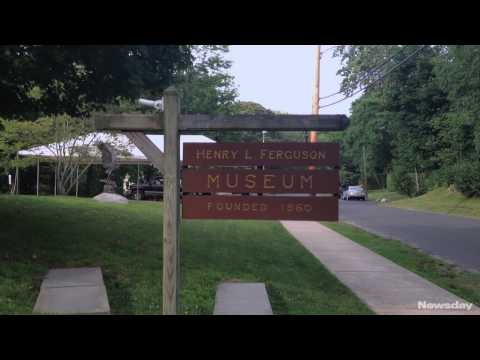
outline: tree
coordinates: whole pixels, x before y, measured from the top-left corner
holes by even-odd
[[[343,65],[336,74],[342,76],[341,90],[345,95],[349,95],[358,89],[370,85],[374,88],[381,88],[384,81],[379,81],[374,85],[370,84],[375,80],[379,79],[385,71],[398,63],[404,57],[407,46],[403,45],[340,45],[335,48],[334,53],[334,57],[340,57]]]
[[[17,46],[0,46],[0,97],[2,101],[0,116],[10,119],[25,119],[34,120],[40,116],[66,114],[73,116],[84,116],[93,110],[103,109],[105,105],[117,101],[119,96],[129,99],[135,99],[141,96],[160,96],[164,88],[174,82],[176,74],[191,63],[191,51],[189,46],[169,45],[131,46],[87,46],[17,45]]]
[[[120,142],[118,136],[114,133],[104,136],[94,131],[92,122],[88,119],[72,118],[66,115],[39,118],[36,122],[8,121],[2,120],[5,130],[0,133],[0,167],[4,173],[8,173],[11,168],[24,168],[32,165],[35,160],[33,157],[27,157],[17,156],[19,151],[42,146],[46,148],[54,158],[52,165],[55,169],[56,176],[57,192],[61,194],[68,194],[76,184],[77,170],[79,179],[100,156],[95,146],[96,142],[100,140],[108,142],[118,150],[121,154],[125,154],[128,150],[126,146]]]
[[[356,183],[360,181],[360,176],[374,179],[377,187],[385,187],[385,175],[391,165],[392,156],[390,147],[392,134],[389,130],[388,125],[391,115],[383,109],[383,103],[378,92],[372,91],[354,102],[352,105],[352,113],[350,125],[342,135],[341,140],[343,171],[351,179]],[[363,151],[365,151],[367,173],[365,175],[363,169]]]
[[[128,155],[128,144],[123,144],[115,133],[102,134],[94,131],[93,122],[89,119],[72,118],[66,115],[41,118],[37,122],[49,129],[48,143],[44,145],[51,153],[55,159],[55,169],[57,189],[58,193],[63,194],[68,194],[76,184],[77,176],[80,178],[86,173],[91,165],[96,161],[100,160],[100,154],[96,146],[99,141],[106,142],[116,149],[119,154]]]
[[[224,45],[199,45],[191,47],[193,60],[192,65],[179,72],[176,81],[177,88],[181,101],[181,111],[184,113],[202,113],[213,114],[230,113],[233,105],[238,95],[233,76],[229,73],[232,63],[224,58],[229,51],[229,47]]]
[[[449,107],[443,116],[438,118],[435,125],[442,142],[441,156],[449,165],[469,158],[480,159],[480,46],[462,45],[446,46],[441,56],[437,58],[435,70],[437,83],[448,96]]]
[[[229,50],[228,46],[207,45],[197,46],[199,45],[191,46],[192,63],[176,73],[175,81],[175,85],[179,94],[182,113],[196,113],[219,114],[231,113],[235,100],[238,95],[235,86],[233,77],[229,72],[231,66],[231,62],[225,59],[225,55]],[[118,96],[114,104],[106,105],[106,111],[111,112],[154,112],[155,110],[138,104],[135,100]]]
[[[424,190],[426,177],[440,166],[436,157],[438,146],[434,132],[434,119],[443,114],[448,106],[445,92],[435,80],[435,66],[436,60],[444,50],[442,47],[421,47],[414,45],[407,46],[391,45],[365,46],[360,45],[337,49],[337,56],[342,56],[344,64],[339,73],[345,76],[342,88],[347,95],[359,87],[371,85],[357,103],[365,106],[352,106],[352,119],[357,119],[366,126],[361,129],[355,129],[355,125],[345,133],[353,135],[343,144],[352,153],[358,153],[360,147],[364,145],[373,167],[378,173],[383,165],[385,172],[399,166],[397,173],[414,175],[417,195]],[[372,86],[372,81],[379,80]]]
[[[0,125],[4,130],[0,132],[0,173],[8,174],[11,169],[17,167],[21,168],[29,166],[32,164],[32,159],[18,158],[17,154],[19,151],[43,144],[48,133],[48,128],[42,123],[38,123],[15,121],[10,121],[0,118]]]

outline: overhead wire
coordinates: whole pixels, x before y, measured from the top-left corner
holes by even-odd
[[[402,53],[409,45],[408,45],[404,47],[403,47],[396,53],[392,55],[385,60],[380,64],[373,67],[369,69],[367,69],[366,74],[356,81],[356,85],[361,84],[359,83],[363,81],[367,78],[370,77],[372,73],[379,70],[392,60],[394,58]],[[336,92],[319,98],[319,100],[321,100],[329,98],[342,93],[342,91],[341,90]]]
[[[374,80],[370,83],[364,87],[341,99],[336,101],[319,107],[319,109],[325,108],[339,103],[367,89],[379,81],[383,79],[397,68],[424,49],[424,48],[428,46],[429,45],[425,45],[423,46],[412,53],[405,58],[399,63],[394,66],[380,77]]]

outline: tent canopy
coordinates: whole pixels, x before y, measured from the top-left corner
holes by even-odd
[[[117,155],[117,160],[119,164],[152,164],[139,149],[130,141],[126,135],[120,133],[113,135],[108,133],[96,132],[87,135],[80,140],[74,139],[61,143],[54,143],[44,146],[35,147],[27,150],[22,150],[17,153],[21,156],[41,158],[46,161],[55,161],[58,147],[64,147],[67,157],[72,147],[84,144],[90,144],[89,151],[91,156],[96,159],[92,163],[101,163],[101,155],[95,144],[99,141],[103,141],[114,145],[114,147],[125,150],[128,154],[122,151]],[[183,143],[214,143],[215,141],[203,135],[180,135],[180,160],[183,161]],[[164,151],[164,135],[151,134],[146,136],[162,151]]]

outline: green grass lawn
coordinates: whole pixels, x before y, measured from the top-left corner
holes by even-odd
[[[396,192],[392,192],[385,189],[381,189],[383,190],[369,190],[368,193],[368,200],[377,201],[378,201],[384,198],[389,202],[398,200],[408,198],[408,196],[400,194]]]
[[[102,266],[112,314],[161,314],[162,300],[162,203],[133,201],[126,205],[97,203],[91,199],[64,197],[5,196],[0,196],[0,314],[31,314],[43,277],[50,268]],[[181,229],[181,265],[182,269],[181,314],[212,314],[216,288],[220,281],[235,280],[265,282],[275,314],[372,314],[358,298],[323,267],[320,262],[287,233],[279,222],[259,221],[184,220]]]
[[[421,196],[413,198],[407,198],[389,203],[388,206],[402,208],[428,211],[468,217],[480,218],[480,198],[467,198],[460,193],[450,191],[446,188],[442,187],[429,192]]]
[[[395,263],[419,275],[441,287],[479,306],[480,306],[480,273],[475,273],[462,271],[456,267],[436,259],[417,250],[397,240],[386,239],[345,223],[336,223],[324,222],[322,224],[382,256],[389,259]]]

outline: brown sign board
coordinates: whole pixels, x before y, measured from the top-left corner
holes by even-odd
[[[338,198],[334,196],[297,196],[293,197],[285,196],[211,196],[200,196],[184,195],[182,201],[182,217],[185,219],[243,219],[266,220],[297,220],[320,221],[338,221]]]
[[[315,193],[332,194],[338,193],[340,181],[338,171],[334,170],[253,170],[231,169],[184,169],[182,172],[182,187],[184,193],[215,193],[219,192],[240,193],[306,193],[311,194]]]
[[[226,166],[230,165],[245,166],[280,166],[284,167],[289,166],[321,166],[340,167],[339,143],[253,143],[249,144],[239,143],[185,143],[183,151],[183,165],[200,166]]]

